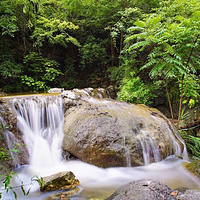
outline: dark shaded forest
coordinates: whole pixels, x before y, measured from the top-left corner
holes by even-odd
[[[120,0],[114,1],[100,0],[2,0],[0,4],[0,87],[2,92],[11,93],[34,92],[43,92],[53,87],[59,87],[67,89],[90,87],[107,87],[113,84],[118,90],[117,99],[133,103],[141,103],[158,107],[162,103],[168,108],[172,121],[177,117],[178,123],[183,115],[183,107],[193,108],[195,117],[198,118],[199,87],[200,57],[199,51],[200,9],[200,2],[196,0],[165,0],[161,1],[151,0]]]

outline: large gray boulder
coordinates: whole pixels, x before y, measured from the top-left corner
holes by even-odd
[[[200,198],[200,191],[196,190],[190,190],[186,188],[182,188],[177,191],[174,192],[177,193],[177,199],[180,200],[199,200]]]
[[[140,180],[136,180],[125,185],[118,189],[108,198],[105,200],[176,200],[199,200],[200,198],[200,191],[187,189],[188,188],[180,188],[176,190],[174,190],[170,189],[167,185],[157,180],[146,179],[142,179]]]
[[[99,100],[91,98],[84,98],[77,101],[76,106],[75,105],[68,109],[65,114],[64,129],[63,150],[68,152],[85,162],[101,167],[124,166],[137,166],[147,164],[154,162],[158,162],[170,155],[175,154],[182,157],[182,151],[184,147],[183,143],[178,134],[165,116],[157,110],[143,105],[135,105],[122,102],[107,100]]]
[[[137,180],[130,183],[122,187],[117,190],[108,198],[105,200],[173,200],[177,199],[176,197],[176,193],[175,193],[165,184],[161,182],[153,180],[146,180],[142,179],[144,180]]]

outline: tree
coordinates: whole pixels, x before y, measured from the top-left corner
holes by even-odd
[[[170,0],[162,2],[162,3],[160,8],[153,10],[153,12],[144,16],[142,20],[136,21],[134,26],[128,28],[129,34],[126,40],[126,49],[129,53],[136,52],[139,54],[143,52],[147,55],[145,64],[141,66],[141,70],[150,70],[149,74],[152,79],[160,79],[167,89],[171,81],[181,84],[180,95],[180,102],[178,120],[178,127],[179,124],[182,106],[184,78],[196,74],[200,62],[199,58],[199,47],[198,43],[199,41],[200,19],[200,2],[197,0],[182,1],[178,0]],[[172,120],[173,116],[172,106],[169,98],[168,98],[171,111]],[[168,94],[168,89],[166,90]]]
[[[78,27],[68,20],[63,0],[53,1],[55,0],[46,1],[48,0],[2,0],[0,3],[0,59],[0,72],[1,80],[0,80],[2,89],[6,92],[20,92],[28,89],[31,91],[46,89],[53,85],[53,81],[59,87],[59,79],[61,72],[65,70],[64,61],[61,64],[57,62],[60,61],[59,55],[65,57],[68,47],[75,46],[80,47],[79,42],[73,37],[74,31],[78,29]],[[42,79],[40,83],[38,78],[36,78],[35,69],[31,69],[32,66],[22,61],[27,60],[27,56],[33,55],[32,52],[39,54],[43,61],[48,60],[48,65],[42,66],[39,63],[37,67],[41,70],[46,70]],[[18,83],[16,87],[15,81]],[[35,83],[39,83],[39,85]]]
[[[54,87],[58,84],[57,77],[61,75],[62,74],[58,67],[59,67],[59,65],[56,61],[47,59],[48,58],[43,58],[41,54],[34,52],[32,52],[26,56],[24,60],[24,64],[25,63],[27,67],[24,75],[21,76],[22,83],[24,84],[25,88],[24,90],[27,91],[31,90],[32,91],[45,91],[49,89],[51,88],[49,87]]]

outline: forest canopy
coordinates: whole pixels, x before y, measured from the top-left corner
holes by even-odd
[[[171,118],[181,117],[182,104],[195,108],[198,104],[200,85],[199,81],[200,63],[199,45],[200,19],[200,0],[114,0],[14,0],[0,0],[0,90],[7,93],[47,91],[50,87],[61,87],[67,89],[89,87],[106,87],[112,84],[117,86],[119,100],[156,106],[163,102],[169,102],[165,105],[170,107]]]

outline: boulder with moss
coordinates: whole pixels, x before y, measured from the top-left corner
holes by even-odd
[[[75,175],[71,172],[70,171],[66,171],[64,172],[60,172],[56,174],[50,175],[52,176],[43,177],[39,180],[38,181],[40,184],[40,191],[43,192],[59,190],[72,189],[79,185],[79,180],[77,179],[75,179]]]

